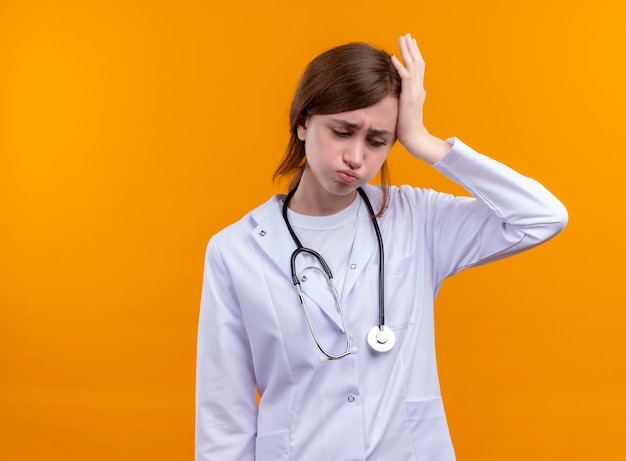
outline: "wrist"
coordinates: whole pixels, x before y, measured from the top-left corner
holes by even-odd
[[[445,141],[430,134],[424,129],[422,132],[414,134],[411,138],[403,141],[401,139],[401,143],[411,155],[432,165],[441,160],[449,151],[452,147],[452,145]]]

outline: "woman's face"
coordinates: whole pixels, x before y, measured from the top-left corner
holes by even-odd
[[[327,115],[313,115],[308,117],[303,126],[298,126],[298,136],[305,144],[306,164],[297,193],[304,189],[307,196],[312,196],[323,201],[338,202],[339,210],[343,201],[346,207],[354,197],[357,188],[369,182],[376,174],[382,165],[396,139],[395,135],[398,112],[398,100],[392,96],[388,96],[374,105],[353,111]]]

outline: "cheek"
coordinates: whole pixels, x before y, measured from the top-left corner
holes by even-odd
[[[311,155],[317,158],[318,160],[323,162],[325,158],[330,158],[336,155],[340,154],[340,150],[336,144],[331,139],[323,138],[319,138],[312,142],[308,142],[305,147],[305,152],[307,153],[307,157]]]
[[[384,153],[372,155],[370,157],[370,161],[368,164],[368,175],[371,176],[368,180],[372,180],[380,170],[382,166],[387,158],[388,152],[386,154]]]
[[[376,167],[377,170],[381,167],[387,158],[389,154],[390,150],[385,151],[387,152],[378,152],[371,155],[370,157],[372,160],[372,165]]]
[[[323,137],[325,138],[320,139],[318,144],[323,153],[331,154],[339,151],[337,144],[332,139],[328,137]]]

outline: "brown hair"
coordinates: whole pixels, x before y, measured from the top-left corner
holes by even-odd
[[[297,128],[303,124],[307,116],[335,114],[365,108],[375,104],[390,95],[399,98],[401,89],[400,77],[393,65],[389,54],[384,51],[363,43],[351,43],[330,49],[313,59],[305,69],[300,79],[290,110],[290,137],[285,154],[274,174],[274,180],[287,176],[292,176],[289,187],[291,190],[299,181],[306,163],[304,144],[298,137]],[[380,172],[383,194],[383,202],[378,214],[383,212],[387,205],[390,177],[386,160],[382,166]]]

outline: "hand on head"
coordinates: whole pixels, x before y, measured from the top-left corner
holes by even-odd
[[[398,141],[414,156],[429,163],[435,163],[449,150],[450,145],[442,140],[430,135],[423,122],[423,108],[426,95],[424,87],[424,78],[425,64],[416,41],[409,33],[398,38],[403,63],[395,55],[391,58],[394,66],[400,75],[402,83],[402,89],[399,102],[399,109],[396,133]]]

